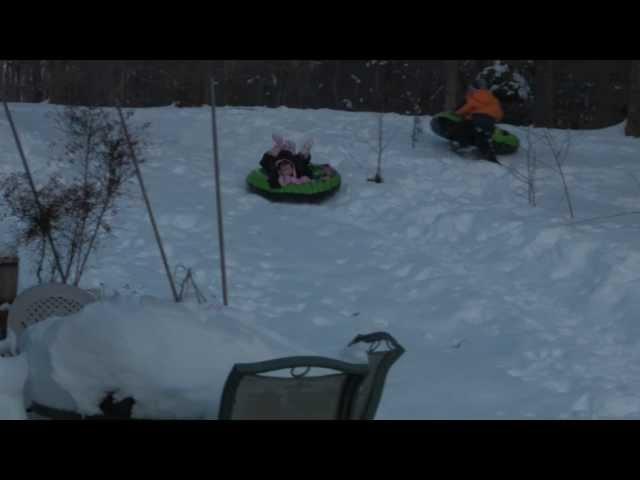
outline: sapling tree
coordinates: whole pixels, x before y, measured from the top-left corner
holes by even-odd
[[[60,138],[51,143],[52,159],[57,171],[42,185],[37,188],[41,209],[37,204],[27,182],[26,175],[14,173],[0,180],[4,198],[10,213],[19,220],[17,236],[17,243],[33,248],[37,254],[36,274],[39,282],[56,281],[78,285],[90,256],[97,248],[102,237],[111,232],[110,221],[117,212],[117,199],[124,195],[126,182],[135,174],[130,155],[117,118],[109,111],[100,107],[68,106],[54,114],[52,118],[55,129]],[[140,161],[147,139],[146,134],[149,123],[129,127],[132,144]],[[51,247],[46,241],[47,235],[51,236],[60,256],[63,272],[58,271],[53,263]],[[128,122],[134,112],[130,111],[125,114]]]
[[[545,141],[546,141],[552,153],[555,165],[555,169],[561,179],[563,187],[565,200],[567,204],[571,219],[575,218],[572,199],[569,189],[563,166],[571,147],[571,134],[569,129],[567,131],[564,143],[559,144],[556,138],[550,133],[548,129],[544,129],[543,133]]]
[[[376,149],[377,159],[377,166],[375,176],[368,178],[368,182],[369,181],[377,183],[382,183],[383,179],[381,175],[381,169],[384,152],[389,145],[384,141],[384,112],[378,114],[377,119],[377,145]]]
[[[377,115],[377,138],[375,150],[377,157],[377,166],[375,175],[367,179],[369,182],[382,183],[383,179],[381,171],[384,153],[390,143],[385,141],[384,118],[387,109],[389,98],[389,90],[387,84],[391,73],[392,63],[387,60],[372,60],[371,63],[376,65],[375,84],[375,91],[380,107],[380,111]]]
[[[521,171],[513,166],[505,165],[516,180],[522,182],[525,186],[527,193],[528,204],[532,206],[537,206],[537,195],[538,173],[538,155],[536,143],[539,141],[533,133],[533,129],[530,125],[526,130],[526,136],[525,134],[526,143],[523,147],[526,153],[526,159],[525,170]]]
[[[416,114],[413,118],[413,125],[412,129],[411,140],[412,148],[414,148],[422,136],[424,132],[422,124],[422,120],[420,115]]]
[[[569,154],[571,147],[571,132],[567,130],[563,140],[558,138],[548,129],[544,128],[535,129],[529,126],[526,130],[526,160],[525,171],[521,171],[514,167],[507,167],[514,178],[526,185],[529,204],[533,206],[537,206],[537,192],[541,177],[539,172],[543,169],[556,173],[560,178],[563,188],[564,197],[571,219],[575,218],[572,198],[564,169],[564,164]],[[545,162],[539,158],[538,151],[539,144],[544,144],[550,152],[553,163]]]

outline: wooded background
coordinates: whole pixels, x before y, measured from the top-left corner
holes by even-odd
[[[358,111],[383,111],[404,114],[433,114],[456,106],[463,101],[465,85],[479,75],[487,77],[487,68],[496,65],[513,73],[528,86],[529,91],[525,99],[509,90],[509,79],[501,78],[506,87],[496,92],[505,108],[505,123],[579,129],[607,127],[627,120],[626,133],[640,137],[640,69],[638,60],[515,60],[481,60],[127,60],[0,60],[0,90],[9,102],[44,102],[74,105],[113,105],[117,94],[125,106],[144,107],[173,105],[186,107],[209,104],[209,78],[214,77],[218,83],[216,93],[218,105],[308,108],[323,108]]]

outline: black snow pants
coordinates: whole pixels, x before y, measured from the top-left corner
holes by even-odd
[[[454,136],[457,142],[464,148],[472,145],[477,147],[482,155],[489,160],[497,163],[497,160],[492,140],[495,124],[495,119],[489,115],[483,114],[472,114],[470,120],[465,120],[458,125],[455,131]]]

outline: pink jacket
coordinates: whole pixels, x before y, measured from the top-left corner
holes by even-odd
[[[298,178],[297,173],[294,162],[285,158],[280,160],[276,161],[276,166],[281,172],[278,178],[278,181],[281,186],[292,184],[302,184],[310,182],[312,180],[307,176],[302,176]],[[290,174],[284,174],[280,168],[284,163],[288,164],[290,168]]]
[[[283,186],[290,184],[302,184],[310,182],[311,180],[309,177],[305,176],[298,178],[294,175],[288,176],[279,175],[278,180],[280,185]]]

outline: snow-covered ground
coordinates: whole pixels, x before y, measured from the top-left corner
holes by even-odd
[[[112,234],[92,260],[81,286],[101,289],[107,297],[117,291],[133,311],[145,302],[157,314],[157,324],[146,314],[108,323],[110,305],[96,305],[83,318],[44,322],[34,336],[58,329],[51,353],[56,382],[80,404],[96,397],[97,388],[115,380],[135,390],[137,373],[165,367],[178,376],[197,367],[181,363],[182,352],[192,345],[190,361],[221,372],[222,379],[234,362],[259,360],[282,354],[318,354],[349,357],[342,349],[357,334],[386,329],[408,350],[390,372],[377,419],[505,419],[640,418],[640,296],[640,216],[633,214],[571,224],[560,178],[552,169],[551,151],[539,142],[538,159],[549,167],[540,170],[536,208],[529,206],[523,186],[509,169],[525,170],[525,151],[501,159],[508,168],[459,158],[449,152],[445,142],[427,131],[414,150],[411,146],[412,117],[387,114],[384,133],[392,141],[385,153],[382,185],[365,181],[375,170],[376,117],[372,114],[319,110],[220,108],[218,112],[223,200],[230,307],[221,307],[211,136],[210,109],[163,108],[138,109],[135,121],[150,121],[152,144],[142,171],[172,268],[180,264],[191,269],[210,304],[170,307],[171,293],[137,183],[131,182],[132,197],[124,200]],[[571,149],[564,168],[578,221],[636,210],[640,199],[640,140],[624,137],[622,124],[605,130],[571,132]],[[270,145],[274,130],[300,141],[310,136],[316,139],[313,162],[333,164],[343,176],[343,187],[334,197],[319,205],[272,203],[245,190],[245,177]],[[59,106],[12,103],[11,108],[35,177],[42,181],[54,167],[47,162],[48,144],[54,134],[46,114]],[[16,418],[15,406],[2,398],[18,398],[25,367],[25,356],[0,361],[0,417]],[[147,410],[201,413],[196,404],[212,392],[201,373],[190,374],[192,409],[160,402],[161,392],[146,402]],[[6,117],[0,118],[0,174],[22,170]],[[21,250],[20,289],[36,284],[30,253]],[[110,335],[122,345],[116,350],[99,341]],[[142,396],[163,383],[152,376]],[[30,360],[31,375],[40,373],[39,362]],[[523,130],[505,125],[524,141]],[[6,236],[10,221],[0,227]],[[80,373],[68,376],[74,364]],[[238,348],[227,345],[232,336]],[[552,131],[560,140],[565,133]]]

